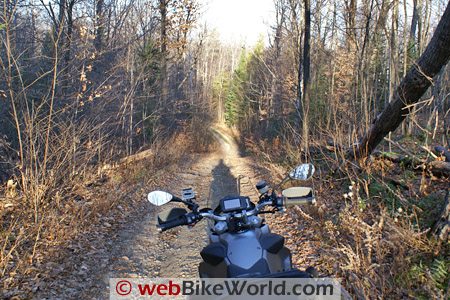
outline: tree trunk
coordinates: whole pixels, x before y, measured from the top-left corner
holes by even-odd
[[[409,44],[410,50],[414,52],[415,51],[416,39],[416,32],[418,24],[419,15],[418,10],[418,0],[414,0],[413,3],[413,13],[411,23],[410,33],[409,40]]]
[[[441,68],[447,64],[450,56],[450,4],[448,4],[431,40],[425,51],[416,63],[409,70],[396,90],[392,101],[377,117],[369,130],[358,145],[351,154],[356,158],[361,158],[370,154],[389,132],[393,131],[399,126],[411,109],[411,105],[415,104],[426,91],[432,82],[432,78],[440,72]]]
[[[403,64],[402,75],[403,77],[407,73],[408,61],[409,41],[406,28],[408,21],[408,12],[407,7],[406,0],[403,0],[403,12],[404,16],[403,43]],[[407,119],[406,121],[402,123],[402,133],[404,136],[407,132]]]
[[[308,114],[309,106],[310,88],[311,84],[310,79],[310,39],[311,25],[311,21],[310,0],[304,0],[305,8],[305,27],[304,40],[303,63],[303,101],[302,105],[303,109],[302,120],[302,134],[303,146],[306,152],[308,148],[309,131],[308,125]]]
[[[275,29],[274,46],[275,51],[273,60],[275,68],[275,73],[272,79],[272,107],[269,108],[269,118],[274,116],[276,119],[282,112],[282,85],[281,78],[282,74],[281,61],[281,44],[282,38],[283,28],[285,21],[285,9],[284,3],[276,2],[276,14],[277,24]]]
[[[356,36],[356,19],[357,1],[355,0],[346,0],[345,3],[345,10],[346,16],[345,20],[346,24],[346,40],[347,46],[350,51],[355,51],[356,47],[356,41],[357,43]]]
[[[66,10],[66,0],[60,0],[58,4],[59,4],[59,9],[57,25],[55,21],[54,41],[58,41],[58,45],[62,45],[63,43],[63,39],[64,33],[63,35],[64,29],[64,25]]]
[[[398,0],[394,0],[394,7],[392,12],[391,35],[390,39],[389,60],[389,98],[388,102],[392,101],[394,93],[394,88],[397,84],[397,73],[398,75],[397,68],[397,45],[398,23]]]
[[[301,24],[298,20],[297,10],[300,3],[296,0],[289,0],[290,10],[290,22],[292,27],[294,46],[295,49],[294,56],[295,65],[297,66],[297,82],[296,91],[295,110],[296,114],[295,123],[295,128],[300,130],[301,126],[303,109],[302,106],[302,63],[301,59],[302,49],[301,36],[302,38]]]
[[[161,17],[160,32],[160,48],[161,54],[160,77],[160,88],[161,90],[159,107],[163,106],[167,107],[168,88],[167,75],[167,21],[168,23],[167,16],[167,8],[168,0],[159,0],[159,8]]]
[[[394,94],[394,88],[398,85],[397,78],[397,45],[398,23],[398,0],[394,0],[391,21],[391,31],[389,53],[389,92],[388,103],[392,102]],[[391,143],[389,143],[389,151],[391,151]],[[390,135],[392,133],[389,133],[389,138],[391,138]]]
[[[429,166],[430,168],[432,173],[440,175],[450,175],[450,162],[447,162],[436,160],[431,162],[430,161]]]
[[[65,65],[67,66],[69,63],[71,59],[72,36],[73,32],[73,10],[75,2],[75,0],[73,0],[69,2],[67,10],[67,33],[65,51]]]
[[[95,48],[97,52],[101,52],[103,45],[104,25],[103,11],[104,1],[105,0],[97,0],[96,5],[96,31],[94,43]]]
[[[415,57],[416,54],[417,56],[417,50],[416,43],[417,45],[416,36],[416,32],[419,22],[419,9],[420,5],[419,1],[422,1],[420,0],[414,0],[413,3],[413,13],[411,22],[411,26],[409,40],[408,45],[409,49],[408,53],[408,57]],[[409,120],[407,128],[407,134],[410,135],[413,133],[413,128],[415,121],[415,117],[416,113],[415,111],[415,107],[413,107],[413,108],[410,115],[409,116]]]

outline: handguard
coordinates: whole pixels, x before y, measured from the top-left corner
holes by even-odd
[[[292,187],[282,191],[283,199],[283,206],[288,207],[296,205],[315,204],[316,202],[312,189],[308,187]]]

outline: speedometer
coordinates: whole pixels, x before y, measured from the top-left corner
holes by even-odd
[[[224,210],[233,210],[241,208],[241,203],[240,199],[228,199],[230,200],[226,200],[223,202]]]
[[[249,209],[251,207],[251,203],[248,197],[245,197],[242,196],[238,197],[227,197],[220,200],[220,205],[222,212],[227,212],[243,210]]]

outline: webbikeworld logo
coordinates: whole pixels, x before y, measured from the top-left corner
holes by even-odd
[[[198,279],[176,278],[112,278],[110,281],[110,299],[212,299],[216,299],[219,297],[229,299],[250,299],[263,298],[270,299],[274,297],[286,299],[320,299],[329,300],[340,299],[341,289],[339,282],[335,279],[331,278],[310,279],[292,278],[269,278],[239,279],[235,278],[229,279]]]

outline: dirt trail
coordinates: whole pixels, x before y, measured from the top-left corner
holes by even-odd
[[[109,299],[109,278],[130,277],[198,277],[199,252],[206,243],[206,222],[200,222],[193,228],[181,227],[160,234],[156,228],[156,216],[163,209],[168,208],[151,207],[148,213],[142,218],[134,220],[121,228],[111,240],[104,240],[100,242],[110,244],[109,250],[103,250],[93,256],[88,253],[78,267],[81,272],[59,277],[50,287],[45,288],[34,296],[40,299],[68,298],[97,299]],[[241,175],[241,193],[250,196],[254,199],[257,195],[254,186],[257,176],[251,159],[240,157],[238,147],[224,128],[214,128],[213,132],[221,147],[217,151],[192,157],[192,161],[179,162],[180,168],[173,180],[168,186],[159,187],[180,196],[181,188],[192,187],[197,195],[197,200],[201,206],[212,206],[215,204],[207,203],[207,199],[219,199],[224,196],[237,193],[237,178]],[[143,209],[149,205],[143,205]]]
[[[206,244],[206,222],[200,222],[193,228],[182,227],[173,229],[163,233],[159,233],[156,228],[156,216],[163,208],[143,204],[142,209],[148,209],[148,213],[121,227],[112,239],[100,236],[97,243],[108,244],[107,250],[103,249],[94,254],[86,253],[77,266],[78,272],[57,278],[49,287],[45,288],[34,296],[38,299],[70,298],[93,299],[109,299],[109,278],[128,277],[198,277],[199,252]],[[258,180],[267,177],[263,175],[266,171],[258,167],[250,157],[241,157],[237,146],[233,138],[228,134],[226,129],[218,127],[212,130],[220,146],[218,150],[210,153],[193,156],[191,161],[179,162],[180,168],[173,180],[166,186],[160,186],[160,189],[169,191],[179,196],[182,188],[192,187],[197,195],[197,200],[200,206],[214,207],[215,203],[207,203],[207,199],[219,199],[224,196],[237,193],[238,187],[237,178],[241,178],[240,193],[251,197],[253,201],[257,201],[257,193],[254,187]],[[271,216],[265,217],[273,230],[285,235],[290,243],[288,229],[297,229],[298,223],[293,221],[288,215],[278,216],[276,220]],[[307,256],[305,243],[302,247],[302,257],[299,261],[304,261]],[[294,254],[294,262],[299,262],[298,258]]]
[[[119,243],[115,246],[112,254],[116,259],[109,267],[109,272],[105,273],[102,281],[107,282],[109,278],[118,277],[198,277],[198,272],[197,268],[200,261],[199,251],[205,246],[207,240],[206,229],[207,222],[200,222],[193,228],[181,227],[162,233],[156,231],[156,215],[162,209],[158,208],[148,214],[138,228],[132,227],[120,233]],[[233,139],[222,129],[216,128],[214,134],[220,144],[220,149],[214,152],[203,156],[187,170],[180,169],[177,179],[164,189],[179,195],[182,188],[192,187],[197,195],[197,200],[201,206],[207,206],[207,199],[219,199],[224,196],[237,193],[237,176],[244,176],[241,183],[241,192],[247,195],[256,196],[253,183],[247,178],[253,178],[254,174],[250,165],[250,161],[240,157],[238,148]],[[108,296],[109,291],[106,286],[104,291],[98,295],[102,298]],[[208,206],[215,205],[208,202]]]

